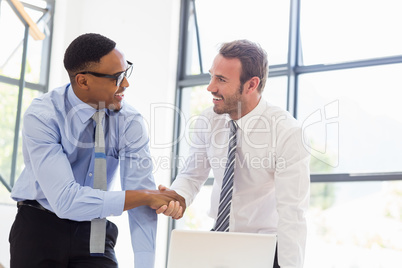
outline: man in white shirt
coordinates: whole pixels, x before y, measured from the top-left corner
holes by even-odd
[[[309,200],[309,153],[303,144],[302,129],[296,120],[286,111],[269,103],[261,97],[268,74],[268,62],[266,52],[258,45],[246,40],[239,40],[223,44],[210,69],[211,80],[207,89],[213,96],[213,107],[204,111],[195,124],[192,135],[190,153],[185,165],[170,188],[185,198],[187,207],[191,204],[200,189],[207,179],[212,168],[214,179],[209,215],[217,220],[221,189],[228,157],[229,121],[234,120],[238,127],[236,131],[237,138],[232,197],[230,210],[229,231],[234,232],[265,233],[276,233],[278,238],[277,253],[273,267],[290,268],[303,268],[306,238],[306,213]],[[164,215],[177,214],[170,211],[164,211]]]

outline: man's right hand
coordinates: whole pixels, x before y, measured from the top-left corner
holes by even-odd
[[[168,189],[168,188],[160,185],[158,190],[127,190],[125,203],[124,210],[128,210],[139,206],[146,205],[156,210],[157,214],[164,213],[164,215],[170,216],[174,219],[178,219],[182,217],[184,212],[186,208],[186,204],[184,198],[178,194],[173,190]]]
[[[186,204],[184,198],[179,195],[178,194],[183,201],[183,203],[176,201],[177,202],[171,201],[168,206],[165,205],[157,209],[155,213],[160,214],[162,213],[167,216],[171,216],[172,218],[177,220],[178,219],[182,218],[183,215],[186,208]],[[165,186],[161,185],[160,184],[158,188],[160,192],[168,191],[172,191],[176,193],[177,194],[175,191],[171,190]]]

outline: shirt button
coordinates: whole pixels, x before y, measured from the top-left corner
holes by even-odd
[[[92,177],[92,173],[89,173],[89,177]]]

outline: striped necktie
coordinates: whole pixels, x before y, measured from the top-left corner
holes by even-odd
[[[97,111],[91,118],[96,122],[95,139],[95,144],[94,148],[95,154],[94,173],[93,178],[94,176],[93,188],[96,189],[107,190],[107,181],[106,164],[105,145],[105,141],[103,128],[102,121],[104,117],[105,113],[104,111]],[[106,218],[102,219],[98,218],[91,221],[90,244],[90,255],[96,256],[103,255],[105,251],[106,225]]]
[[[237,143],[237,139],[236,134],[238,126],[234,120],[230,120],[230,130],[228,156],[228,160],[227,162],[221,189],[220,200],[219,206],[218,215],[215,226],[212,230],[216,231],[229,232],[230,207],[231,209],[233,187],[234,173],[235,159],[235,155]]]

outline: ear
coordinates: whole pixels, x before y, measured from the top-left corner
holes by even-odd
[[[245,85],[244,90],[246,94],[249,94],[254,92],[257,91],[258,86],[260,82],[260,79],[256,76],[254,76],[245,83]]]
[[[86,75],[82,74],[77,74],[75,77],[75,82],[77,86],[81,89],[86,90],[88,89],[88,80]]]

